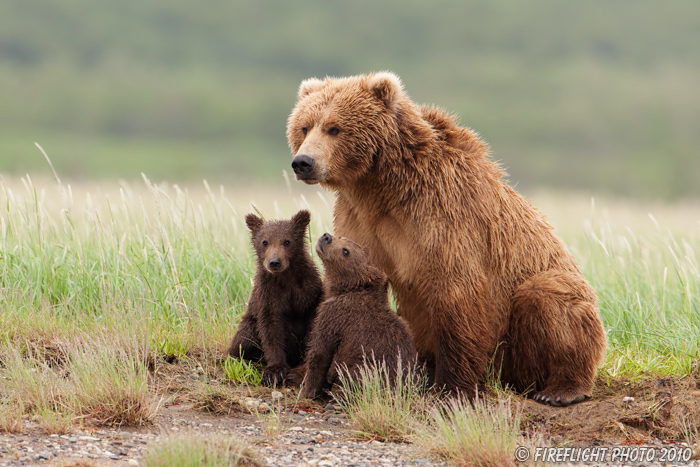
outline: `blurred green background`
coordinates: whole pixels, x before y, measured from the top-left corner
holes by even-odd
[[[291,161],[285,138],[286,119],[295,101],[297,87],[303,78],[391,70],[400,75],[410,96],[417,102],[435,104],[459,115],[462,123],[480,132],[509,173],[510,182],[522,191],[541,186],[646,197],[676,198],[700,195],[700,4],[697,0],[664,2],[615,0],[576,2],[553,0],[480,2],[462,1],[259,1],[255,2],[160,0],[1,0],[0,5],[0,173],[13,175],[50,171],[33,141],[43,144],[62,178],[138,178],[142,171],[153,179],[229,181],[259,179],[276,180]]]

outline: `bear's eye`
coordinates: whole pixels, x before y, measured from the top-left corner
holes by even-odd
[[[344,256],[348,256],[349,254],[349,250],[345,248],[343,248],[342,252]]]
[[[336,127],[332,127],[328,130],[328,134],[334,136],[338,135],[339,133],[339,129]]]
[[[290,245],[290,241],[289,240],[285,240],[284,242],[284,246],[286,247]]]
[[[308,128],[303,126],[301,130],[303,135],[306,136],[308,132]]]
[[[268,241],[264,240],[262,243],[263,247],[267,247],[268,245]]]

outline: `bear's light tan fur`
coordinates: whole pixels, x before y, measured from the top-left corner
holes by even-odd
[[[336,233],[371,249],[371,261],[389,276],[401,315],[409,322],[419,354],[435,368],[435,384],[472,395],[491,359],[501,369],[501,379],[542,402],[560,406],[580,401],[590,394],[597,368],[603,357],[606,339],[597,308],[595,295],[566,249],[542,215],[507,184],[498,165],[488,158],[488,147],[472,130],[458,126],[455,118],[438,109],[415,105],[404,92],[399,78],[389,72],[345,78],[309,79],[301,84],[296,105],[288,121],[287,136],[294,156],[293,167],[298,179],[310,184],[319,183],[337,194],[333,220]]]

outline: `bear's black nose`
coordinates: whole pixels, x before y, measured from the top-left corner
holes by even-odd
[[[294,157],[291,165],[293,170],[295,174],[301,175],[305,175],[310,173],[313,169],[315,165],[315,160],[307,155],[298,155]]]
[[[274,258],[270,260],[268,264],[270,269],[272,270],[276,270],[280,268],[281,266],[281,260],[278,258]]]
[[[324,233],[321,237],[320,239],[322,243],[329,244],[333,243],[332,242],[333,236],[328,233]]]

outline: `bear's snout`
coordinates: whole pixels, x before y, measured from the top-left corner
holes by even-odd
[[[325,233],[320,237],[320,241],[325,244],[331,244],[333,239],[332,235],[329,234],[329,233]]]
[[[292,162],[292,168],[295,174],[302,177],[308,175],[313,171],[315,164],[315,160],[309,156],[303,154],[295,156]]]
[[[282,265],[282,261],[279,258],[275,257],[275,258],[270,259],[268,263],[268,269],[271,271],[279,271]]]

